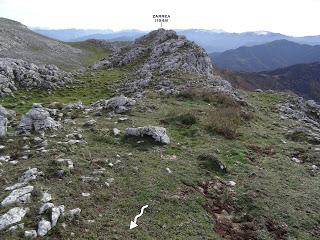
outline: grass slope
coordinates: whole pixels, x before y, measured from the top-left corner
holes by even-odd
[[[33,156],[30,160],[22,161],[16,166],[6,165],[6,174],[0,178],[3,187],[14,183],[24,170],[31,166],[37,167],[46,174],[35,183],[36,189],[48,189],[57,203],[66,205],[67,209],[78,207],[82,209],[81,218],[71,222],[66,220],[67,226],[65,230],[60,223],[44,239],[60,238],[69,239],[72,232],[77,239],[222,239],[215,231],[216,223],[213,216],[204,208],[211,200],[196,190],[204,183],[217,178],[236,181],[235,194],[230,204],[235,208],[235,215],[239,222],[254,221],[258,229],[257,239],[279,239],[270,227],[269,221],[288,224],[289,239],[319,239],[319,175],[310,176],[308,164],[295,164],[289,159],[297,151],[313,151],[313,146],[303,143],[298,143],[287,140],[286,145],[280,141],[284,138],[286,122],[279,122],[279,116],[274,105],[285,100],[287,96],[280,94],[269,94],[247,93],[248,102],[257,108],[252,119],[240,123],[238,130],[238,135],[231,140],[207,130],[208,117],[214,109],[224,107],[219,101],[211,100],[210,103],[201,99],[192,99],[169,97],[159,97],[151,92],[144,101],[133,107],[128,115],[129,121],[119,121],[117,116],[110,120],[105,115],[92,117],[98,122],[93,128],[84,128],[82,133],[88,144],[83,146],[64,146],[57,144],[65,135],[82,126],[88,119],[88,115],[77,115],[74,125],[68,124],[48,141],[51,152]],[[113,85],[120,82],[127,70],[115,69],[116,70],[90,73],[81,78],[84,84],[74,88],[56,90],[50,95],[39,92],[21,92],[17,94],[18,102],[9,97],[3,98],[1,104],[15,109],[21,114],[34,102],[48,104],[53,101],[67,102],[78,100],[88,103],[113,94]],[[127,127],[148,125],[164,125],[173,143],[167,146],[156,144],[148,138],[138,144],[137,139],[112,136],[112,128],[116,127],[123,131]],[[58,168],[51,162],[59,157],[73,159],[76,169],[62,179],[57,178],[54,173]],[[227,166],[228,172],[224,174],[202,164],[197,157],[202,154],[213,154]],[[106,168],[99,183],[83,183],[79,177],[92,175],[94,170]],[[145,204],[149,205],[144,214],[138,221],[139,228],[129,231],[129,223]],[[28,140],[23,140],[19,138],[4,150],[8,155],[14,151],[19,152],[24,144],[28,144]],[[35,228],[37,210],[33,201],[26,225],[27,229]],[[180,113],[189,113],[196,116],[196,121],[186,125],[178,121]],[[20,232],[15,235],[5,232],[0,232],[0,239],[20,239]],[[114,178],[114,183],[108,188],[104,183],[109,178]],[[91,197],[81,197],[82,191],[91,193]],[[0,198],[4,198],[5,194],[1,189]],[[172,174],[167,173],[166,168],[171,168]],[[115,166],[109,167],[111,161]],[[94,224],[87,220],[95,220]],[[26,94],[31,97],[25,99]]]

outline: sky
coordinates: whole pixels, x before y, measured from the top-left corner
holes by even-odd
[[[270,31],[295,36],[320,35],[320,0],[192,0],[80,0],[0,0],[0,16],[18,21],[30,27],[36,27],[54,29],[76,28],[81,29],[107,29],[118,30],[129,29],[152,30],[160,27],[160,23],[156,23],[152,17],[155,14],[170,14],[170,19],[168,23],[164,23],[163,27],[167,29],[188,29],[192,28],[201,29],[222,29],[228,32],[263,31]]]

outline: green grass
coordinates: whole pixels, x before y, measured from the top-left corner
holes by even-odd
[[[91,73],[87,73],[82,76],[78,79],[80,83],[67,88],[61,88],[48,92],[44,90],[20,90],[16,92],[14,97],[9,96],[0,99],[0,104],[15,111],[20,115],[26,112],[32,105],[32,103],[41,103],[45,105],[45,106],[53,102],[59,102],[64,103],[75,102],[81,100],[85,104],[90,104],[95,101],[102,98],[106,98],[110,97],[112,93],[113,85],[122,81],[122,77],[126,74],[126,70],[122,69],[116,69],[112,70],[99,71]]]
[[[74,222],[66,221],[68,228],[56,227],[45,239],[56,237],[68,239],[72,231],[77,239],[222,239],[214,231],[214,217],[203,207],[211,201],[195,190],[204,182],[210,181],[218,177],[222,180],[232,180],[236,182],[235,193],[233,200],[234,214],[237,219],[254,219],[258,230],[258,239],[277,239],[266,229],[266,222],[270,219],[288,225],[290,239],[319,239],[314,234],[319,224],[320,215],[319,203],[320,199],[319,184],[320,176],[311,177],[308,171],[308,165],[296,165],[289,159],[294,150],[300,148],[306,150],[312,146],[287,140],[288,144],[282,144],[280,140],[285,138],[285,122],[279,122],[279,116],[274,105],[285,100],[285,95],[279,94],[246,93],[249,102],[256,108],[253,119],[240,123],[237,136],[232,140],[206,130],[208,115],[216,108],[226,103],[218,101],[210,104],[204,99],[183,99],[171,97],[162,98],[154,94],[149,94],[128,112],[129,121],[117,122],[117,116],[111,120],[106,119],[106,114],[100,117],[93,117],[98,123],[92,128],[84,128],[82,134],[89,144],[81,146],[63,146],[55,143],[61,140],[74,129],[82,127],[87,118],[79,113],[75,119],[76,125],[65,125],[64,129],[56,132],[57,136],[49,140],[50,149],[57,149],[52,152],[35,155],[29,160],[20,162],[17,166],[8,165],[4,176],[0,180],[4,187],[15,181],[28,166],[36,167],[45,172],[45,176],[35,183],[36,189],[48,189],[53,196],[55,204],[63,204],[69,209],[78,207],[82,209],[82,217]],[[51,95],[34,91],[17,93],[17,100],[9,97],[2,99],[3,106],[11,106],[20,114],[26,111],[34,101],[48,104],[54,101],[66,102],[82,100],[86,105],[100,98],[107,98],[114,92],[115,84],[119,84],[127,69],[94,72],[92,76],[88,73],[80,79],[83,84],[71,89],[54,90]],[[147,124],[165,126],[172,142],[170,145],[157,144],[146,137],[143,143],[137,143],[136,139],[121,137],[114,137],[111,130],[116,126],[123,132],[126,127],[149,125]],[[73,159],[76,168],[60,180],[55,177],[56,166],[49,163],[60,157]],[[198,157],[202,154],[213,155],[228,167],[227,173],[219,173],[211,167],[205,167]],[[93,170],[106,168],[99,183],[82,183],[80,177],[92,175]],[[29,142],[16,136],[15,142],[7,144],[4,154],[8,154],[13,151],[21,151],[20,147]],[[138,221],[139,228],[129,231],[129,223],[139,212],[141,207],[147,203],[149,207]],[[35,228],[36,206],[25,223],[26,229]],[[181,118],[181,114],[186,112],[196,116],[196,121],[192,118],[191,124],[182,124],[186,116]],[[0,239],[20,239],[5,232],[0,232]],[[116,179],[109,189],[104,183],[110,177]],[[108,166],[106,159],[112,162],[121,161],[112,168]],[[91,196],[87,198],[81,196],[81,192],[90,192]],[[154,111],[140,111],[144,107],[148,107]],[[166,167],[171,169],[174,174],[167,174]],[[7,194],[0,191],[1,200]],[[97,222],[91,224],[86,221],[93,219]],[[26,100],[24,95],[32,97]],[[186,123],[190,123],[190,115]],[[162,122],[167,118],[171,121]],[[23,100],[24,104],[18,104]]]
[[[66,44],[70,44],[68,45],[87,51],[88,53],[84,60],[84,64],[85,66],[89,66],[93,64],[97,61],[106,57],[108,53],[109,52],[105,49],[97,46],[91,42],[85,41],[81,42],[70,42]]]

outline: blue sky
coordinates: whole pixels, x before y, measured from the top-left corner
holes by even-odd
[[[231,32],[257,31],[264,30],[282,33],[295,36],[312,35],[320,35],[320,30],[319,26],[320,20],[320,0],[195,0],[197,1],[178,0],[89,0],[0,0],[0,16],[16,20],[21,22],[28,26],[34,27],[51,28],[87,28],[120,30],[121,29],[132,29],[151,30],[159,27],[159,23],[155,23],[152,18],[152,14],[171,14],[171,20],[163,26],[166,28],[177,29],[193,28],[210,29],[221,29]]]

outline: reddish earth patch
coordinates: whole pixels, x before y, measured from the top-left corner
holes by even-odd
[[[257,240],[256,228],[256,224],[253,222],[240,222],[235,219],[234,209],[232,206],[233,199],[235,193],[220,180],[216,179],[217,180],[202,183],[196,190],[201,193],[206,197],[207,201],[205,208],[213,217],[214,221],[214,230],[222,237],[227,240]]]

